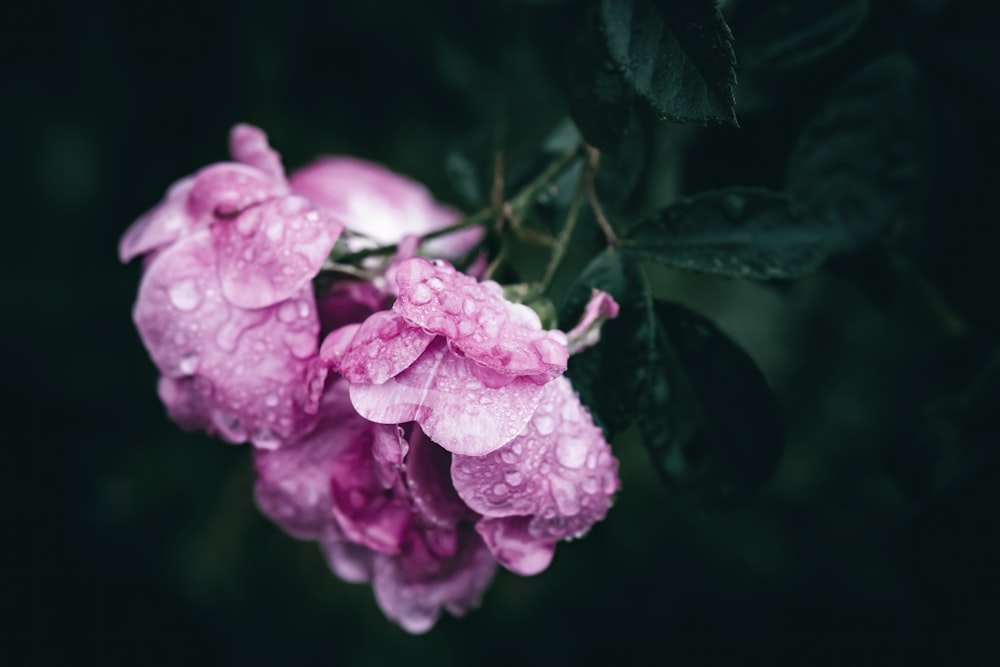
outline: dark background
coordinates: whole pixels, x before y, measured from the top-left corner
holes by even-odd
[[[900,19],[903,3],[879,2],[863,33],[813,74],[755,83],[751,72],[740,74],[747,90],[765,91],[740,112],[742,128],[660,126],[645,202],[657,200],[660,176],[691,192],[721,184],[766,184],[780,180],[784,158],[806,118],[836,81],[869,56],[903,44],[936,83],[934,162],[917,253],[922,277],[882,279],[880,264],[865,253],[839,258],[815,277],[778,287],[657,273],[657,289],[710,315],[759,362],[779,394],[789,422],[789,446],[771,482],[743,506],[704,510],[660,486],[633,431],[615,442],[624,487],[608,519],[583,540],[560,546],[551,570],[531,579],[500,572],[479,610],[460,620],[445,617],[429,635],[412,638],[382,618],[368,587],[343,584],[327,571],[318,549],[283,536],[254,509],[248,451],[181,432],[167,420],[155,393],[155,373],[129,320],[140,268],[117,263],[116,242],[130,222],[156,202],[173,180],[225,157],[227,129],[237,121],[260,124],[291,168],[320,153],[353,153],[423,179],[444,200],[458,202],[443,170],[448,149],[503,106],[524,136],[542,135],[563,112],[545,37],[560,26],[554,9],[515,9],[504,3],[381,1],[308,5],[289,3],[226,5],[178,2],[113,9],[80,3],[27,4],[5,11],[0,33],[3,58],[4,318],[6,369],[3,505],[8,515],[4,600],[18,622],[2,624],[0,650],[8,664],[387,664],[466,664],[642,662],[673,664],[987,664],[995,649],[1000,589],[1000,470],[995,453],[997,273],[995,23],[972,3],[933,3]],[[663,146],[686,150],[687,168],[679,178]]]

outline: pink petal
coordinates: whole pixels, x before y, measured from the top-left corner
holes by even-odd
[[[288,298],[307,285],[316,276],[342,230],[342,226],[325,212],[313,208],[307,200],[295,196],[274,199],[244,210],[236,218],[218,221],[211,228],[218,259],[218,269],[224,294],[230,302],[243,308],[262,308]]]
[[[409,368],[380,384],[351,383],[350,392],[352,403],[363,417],[379,423],[394,424],[416,421],[430,438],[448,451],[473,456],[481,456],[499,448],[514,438],[526,425],[540,400],[542,388],[530,378],[518,377],[505,387],[491,388],[478,379],[471,369],[474,362],[459,357],[450,352],[445,341],[437,337]]]
[[[330,474],[331,462],[352,443],[370,437],[371,424],[357,416],[348,399],[345,383],[341,382],[328,389],[321,405],[321,416],[314,430],[300,439],[272,451],[256,450],[254,460],[257,476],[255,495],[260,510],[289,534],[300,539],[317,540],[325,536],[341,536],[332,512],[330,493]]]
[[[195,221],[187,211],[187,201],[194,183],[194,177],[187,177],[172,184],[162,201],[132,224],[120,240],[119,247],[119,257],[122,262],[127,262],[135,257],[163,247],[190,233],[194,229]]]
[[[332,333],[329,344],[324,340],[322,358],[331,360],[332,367],[352,382],[381,384],[411,366],[424,352],[435,336],[409,324],[402,317],[391,311],[381,311],[370,316],[360,325],[347,346],[343,344],[347,329]]]
[[[350,157],[325,157],[291,174],[290,181],[292,190],[329,209],[344,221],[348,229],[373,239],[379,245],[396,244],[406,235],[419,236],[452,224],[461,216],[458,211],[438,204],[423,185],[376,164]],[[435,256],[461,257],[479,242],[483,233],[482,228],[472,228],[428,242],[427,252]]]
[[[155,364],[168,378],[199,377],[203,403],[214,429],[232,441],[252,440],[260,446],[273,446],[308,427],[311,418],[301,410],[311,372],[310,359],[316,354],[318,327],[311,288],[305,287],[293,298],[266,309],[246,310],[235,307],[224,298],[215,271],[216,258],[208,229],[188,236],[160,252],[149,265],[141,284],[133,315],[137,328]]]
[[[524,431],[506,446],[485,456],[474,457],[453,455],[452,475],[456,491],[470,508],[487,517],[531,516],[527,531],[540,542],[551,542],[580,535],[605,516],[613,493],[618,489],[617,464],[602,433],[576,395],[568,379],[560,377],[545,386],[538,408]]]
[[[540,384],[560,375],[566,370],[567,354],[564,333],[556,331],[543,331],[537,315],[524,305],[507,302],[496,283],[481,283],[456,271],[449,263],[439,260],[430,262],[421,258],[413,258],[402,263],[397,270],[396,278],[399,286],[399,296],[392,308],[414,325],[446,337],[461,352],[485,367],[506,375],[537,375]]]
[[[592,287],[592,294],[580,321],[571,331],[567,332],[569,354],[575,354],[598,343],[600,339],[600,328],[605,320],[617,317],[619,310],[618,303],[607,293]]]
[[[554,542],[540,540],[528,531],[529,517],[512,517],[496,518],[484,517],[477,522],[476,529],[497,561],[507,569],[522,576],[532,576],[545,570],[551,562],[555,548]]]
[[[495,572],[496,563],[477,534],[467,527],[457,534],[458,542],[455,555],[447,558],[438,557],[427,543],[423,535],[414,531],[405,551],[398,556],[376,555],[373,566],[373,586],[377,602],[384,613],[410,633],[421,634],[432,628],[443,608],[456,616],[460,616],[477,607]]]
[[[260,128],[246,124],[238,124],[231,128],[229,140],[230,152],[234,159],[240,162],[257,168],[278,180],[284,180],[284,171],[279,154],[269,146],[267,135]]]
[[[451,455],[424,435],[418,426],[414,425],[410,441],[410,448],[405,461],[406,479],[410,496],[417,511],[427,525],[453,531],[461,520],[476,517],[461,500],[455,491],[450,477]]]
[[[217,163],[203,168],[195,174],[194,181],[187,203],[188,214],[198,223],[206,223],[214,219],[232,218],[251,206],[279,197],[283,197],[289,194],[287,184],[282,180],[278,180],[254,167],[237,163]]]
[[[375,552],[364,546],[347,541],[342,537],[334,535],[322,539],[320,543],[330,569],[341,579],[350,583],[364,583],[371,580]]]

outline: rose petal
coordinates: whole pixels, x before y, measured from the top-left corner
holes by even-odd
[[[592,287],[592,294],[579,323],[572,330],[567,332],[568,350],[571,355],[579,352],[598,343],[600,339],[600,328],[605,320],[617,317],[619,310],[618,303],[607,293]]]
[[[514,438],[526,426],[540,399],[542,387],[529,378],[518,377],[502,388],[489,388],[470,371],[471,361],[451,354],[444,339],[436,338],[410,367],[381,384],[350,383],[351,401],[362,416],[377,423],[394,424],[416,421],[430,438],[448,451],[473,456],[481,456],[499,448]]]
[[[612,494],[618,489],[617,464],[602,433],[576,395],[568,379],[560,377],[544,387],[540,402],[530,422],[520,435],[501,449],[480,457],[453,455],[452,476],[456,491],[470,508],[486,517],[531,516],[528,531],[538,540],[551,542],[580,535],[605,516]]]
[[[495,573],[496,563],[477,534],[468,527],[458,533],[458,546],[454,556],[446,558],[437,556],[419,532],[412,533],[405,552],[398,556],[375,555],[373,566],[373,587],[378,604],[385,614],[409,632],[416,634],[424,633],[433,627],[443,608],[456,616],[461,616],[479,605],[483,594]]]
[[[195,222],[187,210],[187,201],[194,183],[194,177],[186,177],[172,184],[162,201],[132,224],[120,240],[119,247],[119,257],[122,262],[127,262],[135,257],[163,247],[190,233],[195,228]]]
[[[231,156],[237,161],[257,168],[278,180],[284,180],[284,171],[279,154],[270,147],[266,133],[259,128],[248,124],[237,124],[230,130],[229,144]]]
[[[461,519],[473,519],[475,516],[461,500],[455,491],[450,477],[451,458],[450,454],[427,437],[415,424],[410,439],[410,448],[405,461],[406,480],[410,496],[416,509],[427,525],[454,531]]]
[[[330,344],[324,340],[322,358],[331,360],[332,367],[352,382],[381,384],[411,366],[424,352],[435,336],[409,324],[402,317],[391,311],[381,311],[372,315],[363,322],[347,345],[342,344],[347,333],[337,331],[331,334]]]
[[[538,375],[540,384],[560,375],[566,370],[567,354],[564,333],[556,331],[543,331],[537,315],[525,306],[506,301],[495,284],[481,283],[456,271],[450,264],[439,260],[432,263],[421,258],[413,258],[400,264],[396,276],[399,287],[399,296],[392,308],[414,325],[448,338],[457,349],[483,366],[506,375]]]
[[[325,157],[291,174],[290,181],[292,190],[329,209],[344,221],[347,228],[374,240],[376,245],[396,244],[406,235],[419,236],[452,224],[461,216],[456,210],[438,204],[423,185],[376,164],[349,157]],[[482,228],[472,228],[428,242],[426,250],[434,256],[461,257],[479,242],[483,234]]]
[[[218,269],[224,295],[235,305],[245,308],[262,308],[286,299],[307,285],[316,276],[342,230],[342,226],[327,214],[312,207],[307,200],[299,197],[287,197],[269,201],[245,210],[235,219],[219,221],[210,227],[218,258]]]
[[[251,206],[289,194],[287,184],[252,166],[236,163],[217,163],[203,168],[196,173],[187,203],[187,211],[197,225],[216,219],[232,218]]]
[[[554,542],[540,540],[529,532],[528,526],[530,517],[512,517],[496,518],[484,517],[477,522],[476,529],[497,561],[507,569],[522,576],[532,576],[545,570],[551,562],[554,555],[555,546]]]

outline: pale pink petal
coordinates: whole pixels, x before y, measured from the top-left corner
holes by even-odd
[[[448,451],[473,456],[481,456],[501,447],[520,433],[534,412],[541,395],[542,387],[529,378],[517,377],[508,385],[498,388],[490,388],[478,379],[469,368],[476,362],[458,357],[449,351],[445,340],[437,337],[410,367],[381,384],[351,383],[350,392],[352,403],[362,416],[377,423],[394,424],[417,421],[430,438]]]
[[[350,157],[325,157],[291,174],[290,181],[293,191],[329,209],[344,221],[347,228],[371,239],[378,245],[396,244],[405,236],[420,236],[449,225],[458,220],[461,214],[454,209],[438,204],[423,185],[376,164]],[[433,256],[461,257],[482,239],[483,228],[475,227],[428,242],[425,249]]]
[[[211,407],[206,398],[205,392],[199,391],[198,378],[192,377],[174,378],[162,376],[158,380],[158,395],[165,406],[171,419],[177,423],[182,429],[190,431],[199,430],[208,430],[212,428]]]
[[[155,364],[169,378],[200,377],[203,404],[211,409],[210,418],[216,429],[231,441],[253,440],[259,446],[273,446],[308,427],[310,418],[302,409],[311,371],[310,360],[316,354],[318,327],[311,287],[305,287],[293,298],[266,309],[248,311],[235,307],[224,298],[214,269],[216,258],[208,229],[188,236],[160,252],[149,265],[143,278],[132,317]]]
[[[230,130],[229,144],[231,156],[237,161],[257,168],[278,180],[284,180],[285,175],[280,156],[275,150],[270,147],[266,133],[259,128],[248,124],[237,124]]]
[[[347,334],[340,330],[332,332],[329,345],[325,340],[321,357],[331,363],[331,367],[353,383],[370,383],[381,384],[411,366],[425,350],[435,336],[409,324],[402,317],[391,311],[380,311],[367,318],[358,328],[348,345],[342,344]]]
[[[288,298],[305,286],[316,276],[342,230],[342,226],[324,211],[316,209],[304,198],[292,196],[268,201],[242,211],[236,218],[217,221],[211,228],[218,259],[218,270],[224,294],[230,302],[243,308],[263,308]]]
[[[472,519],[476,517],[461,500],[455,491],[450,477],[451,455],[445,450],[427,438],[418,426],[414,425],[410,440],[410,448],[405,461],[406,478],[409,494],[418,513],[427,525],[444,529],[443,534],[450,534],[462,519]]]
[[[529,424],[517,438],[499,450],[480,457],[453,455],[452,476],[456,491],[471,509],[487,517],[530,516],[526,531],[540,542],[551,542],[582,535],[596,522],[604,518],[614,492],[618,489],[617,464],[602,433],[576,395],[568,379],[560,377],[545,386],[541,400]]]
[[[350,542],[337,535],[322,538],[320,544],[330,568],[341,579],[350,583],[364,583],[371,580],[373,563],[376,552],[364,546]]]
[[[537,315],[524,305],[507,302],[496,283],[479,283],[474,279],[459,272],[442,260],[431,262],[417,257],[401,263],[396,276],[400,294],[392,308],[413,324],[445,337],[462,353],[487,368],[506,375],[537,376],[536,382],[544,383],[566,371],[567,353],[564,334],[557,331],[543,331]]]
[[[203,168],[194,175],[194,182],[187,201],[187,212],[197,224],[207,223],[215,219],[231,218],[253,205],[290,194],[287,185],[283,180],[276,179],[252,166],[236,163],[217,163]]]
[[[322,400],[320,418],[314,430],[300,439],[271,451],[256,450],[254,458],[257,477],[255,487],[256,502],[261,511],[289,534],[300,539],[318,540],[324,537],[343,539],[334,519],[330,494],[330,474],[331,462],[352,443],[370,438],[371,424],[357,416],[347,396],[346,383],[341,382],[330,387]]]
[[[414,531],[403,553],[397,556],[376,555],[373,564],[373,587],[378,604],[385,614],[410,633],[417,634],[428,632],[444,609],[459,617],[477,607],[495,572],[496,562],[477,534],[468,527],[458,533],[457,549],[452,557],[444,558],[438,557],[426,542],[423,535]]]
[[[567,332],[569,354],[575,354],[598,343],[600,339],[600,328],[605,320],[617,317],[619,310],[618,303],[607,293],[592,287],[592,294],[580,321],[571,331]]]
[[[551,541],[540,540],[529,532],[530,517],[510,517],[496,518],[484,517],[477,522],[476,529],[497,561],[507,569],[522,576],[532,576],[545,570],[551,562],[554,555],[555,543]]]
[[[122,262],[127,262],[135,257],[160,248],[173,242],[193,231],[196,223],[187,210],[187,201],[194,183],[194,177],[187,177],[172,184],[163,200],[131,225],[121,239],[119,245],[119,257]]]

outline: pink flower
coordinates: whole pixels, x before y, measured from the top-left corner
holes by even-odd
[[[375,313],[360,324],[346,326],[333,332],[322,343],[321,358],[349,381],[351,403],[363,417],[377,423],[394,424],[416,421],[431,439],[450,452],[474,456],[484,455],[507,444],[524,429],[539,403],[544,385],[565,371],[567,358],[566,341],[563,332],[542,330],[539,318],[530,308],[504,300],[500,286],[490,281],[480,283],[460,273],[446,262],[412,258],[400,264],[395,277],[400,291],[392,310]]]
[[[159,392],[171,416],[186,428],[202,428],[230,442],[250,441],[269,448],[311,427],[326,370],[316,362],[319,326],[311,283],[344,227],[331,214],[289,191],[278,155],[268,145],[265,134],[256,128],[238,124],[230,135],[231,152],[238,162],[211,165],[171,186],[163,202],[133,224],[123,237],[119,248],[122,261],[146,253],[145,269],[133,315],[142,340],[161,373]]]
[[[412,633],[429,631],[443,609],[459,616],[476,607],[491,579],[497,564],[472,524],[477,517],[459,499],[448,479],[449,456],[415,428],[406,439],[397,427],[374,424],[358,416],[348,400],[346,383],[341,380],[331,385],[324,396],[317,425],[311,433],[274,451],[257,450],[255,460],[258,476],[255,492],[260,509],[292,536],[320,542],[333,572],[350,582],[372,581],[377,602],[386,615]]]
[[[352,250],[396,244],[406,236],[421,236],[454,223],[460,218],[459,212],[436,202],[425,186],[373,163],[350,157],[323,157],[293,173],[290,179],[292,191],[326,208],[343,221],[348,230],[361,234],[364,238],[352,238],[347,242]],[[483,229],[475,226],[425,243],[425,251],[432,257],[461,258],[482,239]]]

